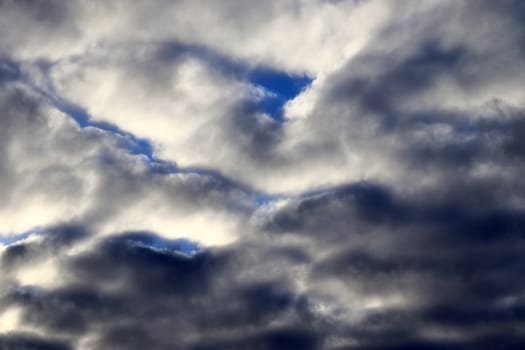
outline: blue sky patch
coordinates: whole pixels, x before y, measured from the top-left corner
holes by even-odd
[[[262,100],[257,104],[263,111],[270,115],[273,119],[281,121],[283,117],[282,112],[282,108],[286,102],[294,98],[303,90],[310,85],[313,80],[312,78],[305,75],[292,75],[285,72],[273,70],[266,68],[258,68],[249,73],[248,79],[252,84],[263,88],[271,94]]]
[[[190,257],[196,254],[203,248],[198,244],[190,240],[182,238],[172,240],[163,238],[157,235],[147,232],[136,232],[134,233],[129,233],[123,237],[124,239],[141,244],[148,247],[155,249],[165,249],[177,252]]]
[[[14,234],[4,235],[0,234],[0,245],[3,245],[7,246],[26,239],[33,235],[37,235],[42,234],[43,230],[42,228],[38,227],[32,229],[18,234]]]

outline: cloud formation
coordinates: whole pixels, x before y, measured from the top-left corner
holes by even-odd
[[[0,41],[0,349],[6,349],[439,349],[519,349],[525,340],[524,225],[525,96],[524,5],[519,1],[294,1],[62,1],[0,0],[0,25],[6,30]]]

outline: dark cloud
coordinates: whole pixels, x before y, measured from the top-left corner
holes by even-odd
[[[14,243],[6,247],[2,255],[1,262],[4,269],[14,268],[21,265],[28,264],[33,264],[40,259],[44,258],[51,254],[55,254],[81,240],[87,238],[88,234],[86,230],[81,226],[69,225],[61,225],[63,226],[51,227],[39,233],[43,238],[38,241],[26,243]]]
[[[347,69],[343,68],[343,75],[346,69],[350,77],[341,77],[338,83],[327,92],[328,103],[342,100],[349,104],[358,104],[366,114],[371,113],[381,118],[385,127],[397,127],[400,112],[398,108],[404,108],[402,100],[414,98],[423,91],[433,86],[437,78],[452,77],[457,80],[462,61],[465,60],[466,50],[461,48],[445,48],[436,40],[430,40],[417,47],[417,51],[413,55],[403,59],[398,63],[394,58],[389,62],[384,62],[386,69],[379,77],[369,78],[354,78],[354,74],[350,73],[351,66]],[[362,59],[378,59],[376,57]]]
[[[3,304],[23,307],[25,323],[68,338],[80,338],[98,329],[95,348],[137,349],[147,345],[154,349],[170,348],[176,343],[178,348],[199,349],[275,349],[297,347],[308,349],[335,348],[333,337],[361,344],[342,348],[388,349],[407,348],[451,348],[466,349],[475,344],[483,348],[489,339],[505,339],[502,348],[516,348],[520,336],[510,331],[523,322],[523,301],[519,297],[525,290],[525,285],[519,282],[524,268],[521,257],[523,238],[505,235],[505,227],[481,223],[480,228],[499,238],[478,240],[476,226],[470,228],[469,219],[455,220],[425,214],[433,211],[421,207],[419,215],[408,216],[385,214],[389,224],[376,215],[388,208],[408,206],[382,188],[357,185],[323,197],[305,200],[309,211],[299,210],[295,216],[297,222],[306,221],[309,225],[297,225],[287,233],[300,236],[309,231],[309,240],[322,251],[329,247],[339,250],[313,262],[307,278],[311,285],[337,280],[346,285],[347,290],[365,295],[402,292],[410,299],[406,309],[395,306],[367,311],[362,319],[353,325],[343,318],[336,321],[316,312],[316,296],[299,293],[293,288],[286,271],[311,263],[306,250],[275,243],[264,249],[258,244],[237,244],[227,248],[204,250],[191,257],[181,254],[176,247],[149,233],[126,233],[106,238],[90,250],[64,260],[66,286],[46,290],[18,288],[4,298]],[[369,229],[363,231],[396,229],[357,247],[343,245],[352,234],[352,225],[365,225]],[[451,330],[462,335],[460,340],[442,339],[427,340],[423,333],[427,328]],[[83,231],[75,226],[50,230],[50,242],[68,242],[58,237]],[[254,264],[263,264],[265,269],[283,269],[284,274],[265,277]],[[354,213],[362,222],[341,224],[341,213]],[[4,251],[3,259],[13,259],[21,245],[15,245]],[[327,245],[319,228],[339,239]],[[346,226],[349,232],[339,231],[331,222]],[[374,245],[380,239],[384,241],[380,253]],[[324,224],[312,222],[313,218],[328,219]],[[479,215],[482,220],[490,220],[490,215]],[[45,249],[43,245],[31,249]]]
[[[392,306],[381,311],[370,311],[357,330],[373,326],[377,334],[359,334],[355,336],[364,344],[370,343],[370,348],[437,348],[448,347],[467,348],[475,346],[465,339],[475,339],[475,344],[483,344],[485,338],[506,336],[510,347],[519,345],[519,336],[511,331],[524,321],[519,296],[525,291],[525,285],[519,281],[525,267],[520,257],[523,246],[523,212],[495,208],[493,203],[481,203],[475,208],[466,208],[463,202],[451,196],[446,204],[432,201],[416,202],[392,194],[386,189],[368,184],[352,186],[308,199],[280,210],[269,225],[273,234],[284,232],[301,236],[308,235],[320,250],[328,248],[335,251],[316,261],[310,271],[311,281],[337,281],[346,285],[349,291],[363,295],[383,295],[386,300],[389,293],[400,293],[408,299],[407,309]],[[427,344],[419,334],[428,328],[443,329],[443,332],[459,332],[465,340],[448,342],[447,337]],[[385,339],[384,345],[374,346],[375,338]],[[482,187],[474,191],[491,191],[490,187]],[[395,338],[387,338],[389,333],[396,334]],[[399,347],[392,347],[396,342],[400,343]],[[403,332],[407,333],[405,342]]]
[[[296,298],[285,280],[260,281],[254,276],[253,282],[245,282],[236,275],[244,268],[240,260],[246,252],[228,249],[223,251],[203,251],[190,258],[169,247],[156,248],[145,244],[146,241],[159,240],[154,236],[143,233],[114,236],[105,240],[92,251],[70,259],[65,262],[68,286],[49,290],[29,290],[22,288],[15,289],[7,298],[9,304],[23,307],[25,323],[65,336],[80,336],[96,329],[102,329],[97,348],[140,348],[146,343],[151,348],[163,348],[188,343],[188,348],[208,348],[208,344],[214,348],[245,348],[260,344],[261,349],[270,349],[279,344],[303,344],[308,348],[314,348],[319,336],[299,317],[289,314],[297,314]],[[292,326],[299,329],[270,329],[267,322],[281,318],[291,320],[283,324],[287,327]],[[5,251],[4,257],[13,255],[12,251]]]
[[[67,344],[60,342],[34,337],[30,335],[18,334],[0,335],[0,348],[4,349],[15,350],[69,350],[73,348]]]

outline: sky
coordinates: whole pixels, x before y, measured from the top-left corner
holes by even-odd
[[[525,1],[515,0],[136,0],[0,0],[0,350],[329,350],[522,349],[525,342],[525,74]]]

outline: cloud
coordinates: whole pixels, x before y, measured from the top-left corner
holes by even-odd
[[[520,22],[524,9],[519,1],[408,1],[394,5],[376,1],[165,2],[63,2],[47,1],[0,1],[0,25],[11,29],[0,40],[0,349],[437,349],[518,349],[523,342],[525,287],[523,281],[524,171],[523,26]]]
[[[202,342],[249,342],[240,331],[245,328],[250,335],[246,338],[267,338],[268,343],[313,341],[312,336],[291,330],[268,328],[266,322],[279,315],[285,315],[294,308],[294,298],[285,281],[268,279],[265,283],[255,278],[250,284],[232,272],[243,265],[239,260],[253,259],[248,252],[225,250],[203,251],[190,258],[174,250],[165,248],[154,248],[142,242],[146,234],[124,234],[106,238],[92,249],[80,254],[64,257],[63,266],[66,285],[50,290],[27,290],[20,288],[5,296],[10,305],[18,305],[23,308],[24,320],[34,327],[68,338],[92,336],[93,347],[138,348],[144,343],[156,348],[167,346],[175,341],[197,345]],[[206,328],[210,341],[201,335]],[[63,235],[68,235],[67,228],[61,231]],[[137,334],[137,338],[130,338],[130,334]],[[149,318],[148,322],[144,324],[144,317]],[[179,315],[176,319],[168,315]],[[33,248],[42,250],[41,246]]]
[[[4,348],[13,349],[18,349],[22,350],[27,349],[36,349],[36,348],[44,350],[64,350],[71,349],[68,345],[58,342],[49,341],[35,337],[28,336],[22,335],[18,335],[14,336],[4,336],[0,337],[0,343]]]
[[[221,244],[235,238],[236,227],[243,219],[242,211],[250,210],[251,194],[247,190],[203,174],[193,173],[163,175],[151,173],[149,161],[142,156],[127,153],[127,145],[134,141],[93,127],[81,128],[65,115],[53,109],[48,103],[26,91],[26,87],[9,84],[3,88],[4,122],[4,142],[3,181],[4,201],[0,215],[2,219],[2,232],[10,235],[26,231],[38,226],[52,225],[58,222],[76,221],[96,226],[100,232],[109,233],[114,230],[135,229],[151,229],[169,236],[194,238],[209,244]],[[208,233],[208,223],[216,221],[214,233]],[[150,212],[148,220],[136,216],[146,211]],[[199,213],[192,212],[196,205],[200,209]]]

